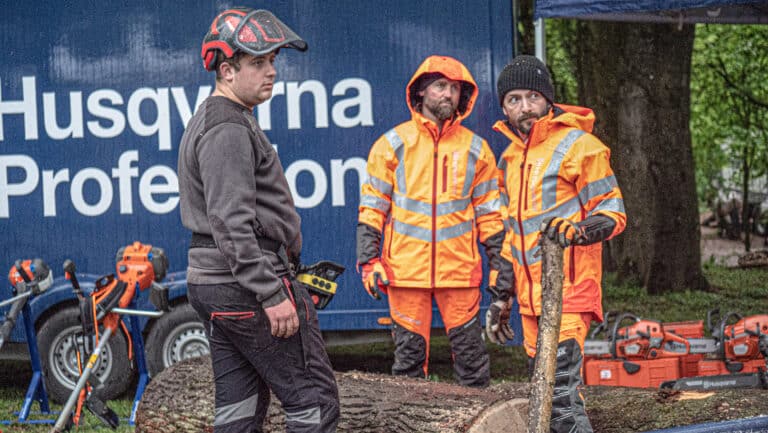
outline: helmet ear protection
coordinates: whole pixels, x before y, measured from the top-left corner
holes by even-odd
[[[221,50],[225,55],[228,58],[233,56],[235,51],[225,42],[221,41],[212,41],[203,45],[202,57],[204,66],[207,71],[214,71],[217,55],[217,50]]]
[[[307,43],[269,11],[246,8],[234,8],[223,11],[213,21],[208,32],[204,38],[201,51],[201,55],[205,69],[212,72],[216,66],[216,50],[221,50],[227,58],[231,57],[239,50],[255,56],[261,56],[278,50],[282,47],[293,48],[304,52],[308,47]]]

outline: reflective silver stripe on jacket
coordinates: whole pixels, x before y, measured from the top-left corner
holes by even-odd
[[[543,220],[558,216],[568,216],[572,215],[580,210],[581,206],[577,197],[573,197],[573,198],[550,210],[541,214],[532,217],[523,221],[523,232],[528,234],[540,231],[540,226]],[[511,228],[516,235],[521,235],[519,226],[516,219],[512,216],[509,217]]]
[[[365,183],[369,184],[371,187],[379,192],[383,195],[388,196],[392,195],[393,188],[392,184],[384,180],[378,178],[369,174],[366,175]]]
[[[386,133],[384,134],[389,142],[398,161],[398,165],[396,171],[396,178],[398,189],[401,193],[406,194],[406,186],[405,167],[403,163],[404,145],[402,140],[393,128]]]
[[[321,412],[319,407],[314,407],[309,409],[298,411],[293,412],[285,411],[286,418],[286,422],[293,422],[305,424],[320,424],[321,420]]]
[[[546,219],[559,216],[563,217],[572,215],[579,211],[582,205],[586,203],[593,198],[610,192],[617,184],[614,176],[609,176],[605,178],[597,180],[583,187],[578,196],[572,198],[556,207],[545,212],[527,219],[523,223],[523,229],[524,233],[531,233],[539,231],[541,223]],[[520,235],[519,227],[515,218],[511,215],[509,219],[511,227],[515,234]],[[623,213],[623,200],[621,205]],[[606,211],[612,209],[602,209]]]
[[[482,149],[482,139],[478,136],[473,134],[468,157],[465,179],[464,186],[462,192],[462,196],[468,196],[473,183],[476,172],[476,164]]]
[[[503,174],[503,178],[506,183],[507,175],[507,168],[508,162],[504,159],[502,157],[498,164],[498,168]],[[509,199],[508,195],[506,191],[509,186],[507,184],[507,188],[504,189],[504,191],[501,191],[501,197],[502,203],[505,207],[509,207]]]
[[[557,146],[554,152],[551,160],[543,176],[542,185],[542,191],[541,210],[548,209],[556,204],[556,194],[558,177],[563,159],[572,146],[578,138],[585,134],[584,131],[576,129],[569,132],[560,142]]]
[[[432,242],[432,230],[395,220],[392,222],[393,232],[427,242]],[[437,229],[435,236],[435,241],[440,242],[458,237],[471,231],[474,224],[474,220],[468,220],[450,227]]]
[[[498,180],[496,178],[483,182],[475,186],[472,193],[472,197],[475,198],[480,197],[491,191],[498,190]]]
[[[525,255],[526,263],[529,265],[536,263],[542,259],[542,255],[536,255],[540,249],[540,247],[537,243],[532,249],[526,251]],[[514,259],[518,263],[523,267],[523,256],[520,250],[515,245],[511,245],[511,252]]]
[[[593,198],[609,192],[614,188],[618,186],[615,176],[611,175],[593,182],[584,186],[578,194],[582,204],[586,204],[589,200]]]
[[[258,401],[258,394],[254,394],[254,395],[244,400],[221,407],[215,407],[214,427],[230,423],[241,419],[254,417]]]
[[[425,202],[408,197],[406,189],[405,169],[403,162],[403,156],[404,148],[402,140],[394,129],[384,134],[392,145],[398,160],[398,164],[395,174],[396,178],[397,190],[392,193],[392,200],[395,206],[404,210],[433,218],[433,206],[431,202]],[[434,210],[434,218],[449,215],[466,210],[472,204],[470,193],[475,196],[472,186],[476,173],[476,164],[482,149],[482,138],[473,134],[471,142],[462,194],[462,198],[442,203],[437,203]],[[402,222],[395,219],[392,223],[394,232],[428,242],[432,242],[432,230]],[[471,231],[475,222],[474,218],[449,227],[438,229],[434,236],[436,243],[461,236]],[[493,200],[474,208],[476,214],[482,215],[499,209],[500,204],[498,200]],[[487,182],[481,186],[481,190],[489,191],[494,188],[498,190],[498,185],[494,178],[494,182]]]
[[[378,197],[366,194],[361,197],[360,206],[364,206],[376,209],[386,214],[389,213],[391,202],[388,200]]]
[[[474,207],[475,215],[479,217],[493,212],[497,212],[500,210],[501,202],[499,199],[495,199],[488,201]]]
[[[590,216],[600,211],[608,211],[621,213],[625,213],[624,203],[623,199],[619,198],[611,198],[601,201],[589,214]]]
[[[393,200],[396,206],[409,211],[427,216],[432,216],[432,205],[431,203],[419,201],[405,196],[398,193],[394,193]],[[471,202],[471,199],[467,198],[465,199],[459,199],[437,204],[436,209],[436,216],[442,216],[464,210],[468,207]]]

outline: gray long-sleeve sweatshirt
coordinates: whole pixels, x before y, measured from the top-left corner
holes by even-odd
[[[301,249],[300,221],[278,156],[248,108],[222,96],[211,96],[203,102],[189,122],[182,138],[179,151],[178,168],[181,219],[184,226],[193,232],[212,236],[218,248],[190,248],[188,255],[187,282],[195,284],[216,284],[234,282],[255,293],[264,307],[275,305],[286,299],[276,269],[282,266],[282,262],[275,254],[260,247],[257,238],[270,238],[285,245],[289,255],[298,257]]]

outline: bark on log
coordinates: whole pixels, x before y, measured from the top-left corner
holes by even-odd
[[[517,383],[506,383],[483,389],[470,388],[452,384],[369,373],[349,372],[336,374],[341,403],[341,416],[337,432],[409,433],[452,432],[483,433],[504,432],[526,432],[529,384]],[[214,397],[210,356],[187,360],[168,368],[153,379],[146,388],[136,414],[136,433],[174,433],[213,432]],[[279,403],[274,396],[264,426],[264,432],[285,431],[283,416]]]
[[[553,391],[555,380],[556,360],[562,309],[563,271],[563,248],[556,242],[542,235],[541,250],[543,254],[542,261],[542,313],[538,330],[536,359],[531,388],[530,403],[528,415],[529,423],[528,431],[532,433],[549,433]]]

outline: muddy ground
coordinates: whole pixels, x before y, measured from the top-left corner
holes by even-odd
[[[591,386],[584,389],[589,417],[596,433],[631,433],[711,422],[716,422],[764,415],[768,415],[768,391],[757,389],[722,390],[715,392],[668,392],[651,389],[604,387]]]

